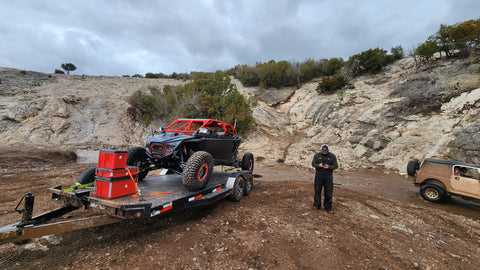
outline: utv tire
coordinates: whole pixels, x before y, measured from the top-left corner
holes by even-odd
[[[412,160],[408,162],[407,167],[407,174],[410,176],[415,176],[415,175],[419,168],[419,164],[418,161],[414,160]]]
[[[203,189],[207,185],[213,170],[214,163],[214,159],[209,153],[202,151],[198,151],[193,154],[187,161],[186,165],[183,171],[182,180],[183,185],[190,191],[197,191]]]
[[[82,185],[83,185],[94,182],[95,181],[96,167],[92,167],[84,171],[79,177],[77,182]]]
[[[241,166],[242,170],[244,170],[253,171],[254,167],[254,157],[252,153],[251,153],[248,152],[243,155]]]
[[[432,184],[424,184],[420,189],[420,193],[423,199],[424,199],[431,202],[438,203],[442,202],[444,201],[446,197],[445,192],[442,188],[436,185]]]
[[[233,188],[232,193],[230,196],[230,199],[235,202],[237,202],[241,200],[244,194],[244,190],[245,184],[244,178],[242,176],[238,176],[235,181],[234,184]]]
[[[138,167],[139,169],[138,177],[138,181],[141,181],[147,176],[148,172],[147,168],[148,168],[150,164],[149,165],[148,157],[144,148],[139,147],[135,147],[128,150],[127,151],[127,165],[132,166]]]

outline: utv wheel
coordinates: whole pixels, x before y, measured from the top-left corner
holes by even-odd
[[[419,164],[418,161],[414,160],[412,160],[408,162],[407,167],[407,174],[410,176],[415,176],[415,175],[419,168]]]
[[[94,182],[95,181],[96,167],[92,167],[84,171],[79,177],[77,182],[82,185],[83,185]]]
[[[248,152],[243,155],[241,166],[242,170],[244,170],[253,171],[254,167],[254,157],[252,153],[251,153]]]
[[[148,172],[147,168],[150,166],[148,159],[145,148],[138,147],[134,147],[127,150],[127,165],[132,166],[138,167],[139,169],[138,177],[138,181],[141,181],[147,176]]]
[[[242,176],[238,176],[235,181],[233,188],[232,193],[230,196],[230,199],[235,202],[237,202],[241,200],[244,194],[244,190],[245,184],[244,178]]]
[[[423,199],[427,200],[431,202],[438,203],[442,202],[446,198],[444,190],[440,187],[436,185],[432,184],[424,184],[420,189],[420,193]]]
[[[244,185],[244,196],[248,196],[251,192],[253,188],[253,176],[250,174],[249,173],[246,177]]]
[[[202,151],[198,151],[193,154],[187,161],[186,165],[183,171],[182,180],[183,185],[190,191],[197,191],[203,189],[207,184],[213,171],[214,161],[213,157],[209,153]]]

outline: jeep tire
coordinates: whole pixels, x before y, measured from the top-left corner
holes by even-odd
[[[442,188],[434,184],[424,184],[420,189],[420,194],[422,198],[428,201],[436,203],[439,203],[444,201],[446,197],[445,192]]]
[[[242,159],[241,166],[242,170],[244,170],[253,171],[254,167],[254,157],[252,153],[247,152],[247,153],[244,154]]]
[[[407,167],[407,174],[410,176],[415,176],[415,175],[419,168],[419,164],[417,160],[412,160],[408,162]]]
[[[213,170],[214,163],[214,159],[208,152],[202,151],[198,151],[191,155],[188,160],[183,171],[182,180],[183,185],[190,191],[198,191],[202,189],[207,185]]]
[[[127,150],[127,165],[130,166],[134,166],[139,168],[138,172],[138,181],[141,181],[147,176],[148,172],[149,163],[145,148],[138,147],[134,147]]]

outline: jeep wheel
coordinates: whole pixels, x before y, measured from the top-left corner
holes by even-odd
[[[243,155],[241,166],[242,170],[244,170],[253,171],[254,167],[254,157],[252,153],[251,153],[248,152]]]
[[[84,171],[79,177],[77,183],[83,185],[94,182],[95,181],[96,167],[92,167]]]
[[[438,203],[442,202],[445,198],[445,194],[444,190],[440,187],[436,185],[432,184],[424,184],[420,189],[420,193],[423,199],[427,200],[431,202]]]
[[[183,185],[190,191],[197,191],[203,189],[207,184],[213,171],[214,161],[213,157],[209,153],[202,151],[198,151],[193,154],[187,161],[186,165],[183,171],[182,180]]]
[[[237,202],[241,200],[244,194],[244,190],[245,184],[244,179],[242,176],[238,176],[235,181],[234,184],[233,188],[232,193],[230,196],[230,199],[235,202]]]
[[[135,147],[128,150],[127,151],[127,165],[132,166],[138,167],[139,168],[138,173],[138,181],[142,181],[146,176],[148,173],[149,161],[146,159],[148,158],[145,149],[140,147]]]
[[[415,176],[415,175],[419,168],[419,164],[418,161],[414,160],[412,160],[408,162],[407,167],[407,174],[410,176]]]

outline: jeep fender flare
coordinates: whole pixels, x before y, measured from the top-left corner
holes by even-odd
[[[428,184],[433,184],[439,186],[444,192],[446,196],[450,196],[450,194],[447,190],[446,187],[440,180],[432,178],[428,178],[430,179],[427,179],[421,183],[421,186]]]

